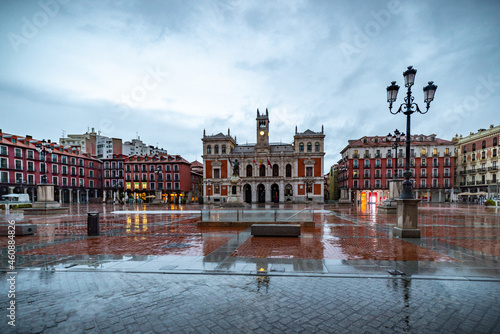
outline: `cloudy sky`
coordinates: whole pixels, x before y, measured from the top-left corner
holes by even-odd
[[[500,123],[499,111],[500,99],[500,1],[230,1],[92,1],[58,0],[16,1],[2,0],[0,4],[0,60],[0,127],[4,132],[56,140],[64,133],[83,133],[93,126],[104,135],[129,140],[139,135],[146,143],[162,147],[189,160],[201,159],[203,129],[209,134],[231,131],[240,143],[255,142],[256,109],[270,109],[270,142],[293,142],[294,129],[319,131],[324,124],[326,136],[325,169],[337,161],[348,140],[368,135],[385,135],[397,128],[405,130],[405,115],[390,115],[386,100],[386,87],[394,80],[404,87],[402,73],[410,64],[418,70],[414,91],[416,100],[423,107],[422,87],[432,80],[438,85],[435,101],[426,115],[414,114],[412,118],[412,133],[434,134],[446,139]],[[397,102],[402,102],[402,88]]]

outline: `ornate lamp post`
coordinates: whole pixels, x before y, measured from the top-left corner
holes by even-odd
[[[410,169],[410,145],[411,139],[410,130],[411,114],[417,112],[424,114],[428,112],[430,106],[430,102],[433,101],[437,87],[431,80],[427,86],[423,88],[424,96],[424,102],[427,103],[427,109],[423,112],[420,110],[417,104],[413,102],[414,98],[411,93],[411,87],[413,86],[415,77],[417,70],[410,66],[403,74],[405,82],[405,87],[408,88],[406,97],[404,99],[405,102],[401,104],[399,108],[396,112],[392,112],[392,104],[396,101],[399,88],[395,81],[391,82],[391,85],[387,87],[387,102],[389,102],[389,109],[392,114],[402,113],[407,116],[406,133],[406,155],[405,172],[403,173],[405,180],[403,183],[403,188],[400,199],[414,199],[412,188],[412,183],[410,179],[411,174]]]
[[[39,152],[40,156],[40,160],[44,162],[44,172],[42,176],[42,184],[47,184],[47,169],[46,158],[47,154],[51,154],[53,150],[53,148],[51,145],[47,145],[45,141],[43,139],[42,143],[38,143],[36,146],[36,150]]]
[[[400,145],[401,140],[405,135],[404,133],[400,133],[398,129],[396,129],[393,136],[390,132],[387,136],[387,140],[394,143],[390,146],[393,147],[395,151],[394,162],[394,174],[393,179],[396,180],[397,178],[397,150]]]
[[[159,164],[154,172],[156,175],[156,185],[155,198],[155,202],[161,202],[162,198],[161,191],[158,187],[159,185],[159,178],[162,172],[162,168]]]

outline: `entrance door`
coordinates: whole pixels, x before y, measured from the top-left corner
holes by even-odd
[[[272,202],[277,203],[279,203],[279,186],[277,184],[273,184],[271,187],[271,198]]]
[[[248,183],[245,187],[245,201],[246,203],[250,203],[251,205],[252,200],[251,187]]]
[[[265,186],[262,184],[261,183],[258,187],[258,202],[261,203],[265,203]]]

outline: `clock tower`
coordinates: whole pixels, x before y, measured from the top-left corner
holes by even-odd
[[[266,109],[266,113],[264,114],[260,114],[258,108],[257,111],[257,116],[256,120],[257,128],[256,126],[257,134],[257,141],[256,148],[258,149],[269,150],[269,117],[267,107]]]

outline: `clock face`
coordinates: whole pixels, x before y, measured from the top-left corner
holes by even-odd
[[[260,133],[261,136],[264,136],[265,132],[261,130]]]

